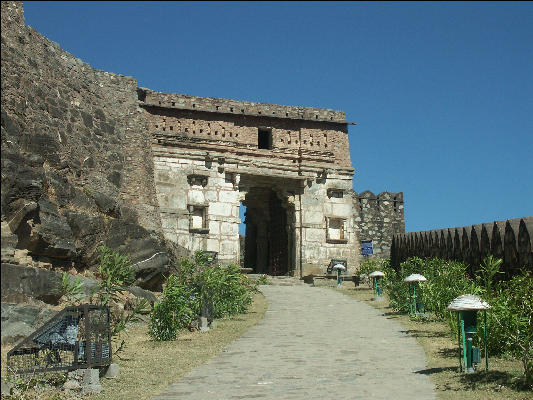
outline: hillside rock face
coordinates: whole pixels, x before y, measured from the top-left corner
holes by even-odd
[[[22,2],[1,2],[1,185],[2,259],[10,263],[15,236],[17,249],[27,249],[34,260],[67,270],[93,268],[98,262],[97,246],[106,245],[128,255],[137,268],[138,285],[148,289],[158,289],[172,259],[186,254],[185,250],[166,243],[162,236],[155,192],[150,137],[146,135],[144,115],[138,105],[137,82],[132,78],[96,70],[68,53],[30,27],[25,25]]]

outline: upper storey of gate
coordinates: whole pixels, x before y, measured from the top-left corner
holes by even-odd
[[[148,89],[139,88],[139,102],[149,113],[149,129],[157,145],[170,147],[174,146],[207,151],[223,152],[229,155],[265,158],[272,157],[285,159],[290,163],[300,163],[344,170],[348,173],[353,173],[350,159],[348,137],[348,123],[344,112],[321,108],[299,107],[248,102],[217,98],[199,97],[176,94],[159,93]]]

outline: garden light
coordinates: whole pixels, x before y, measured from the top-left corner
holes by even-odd
[[[410,309],[410,314],[413,315],[417,314],[421,310],[423,309],[423,303],[419,301],[417,305],[416,288],[417,282],[423,282],[428,280],[422,275],[420,274],[412,274],[403,280],[409,284]],[[412,286],[412,291],[411,289]]]
[[[480,363],[480,348],[472,346],[473,334],[477,332],[477,312],[483,310],[484,312],[484,343],[486,370],[488,370],[487,336],[486,315],[486,310],[491,308],[489,304],[474,295],[466,294],[455,298],[449,305],[447,309],[451,311],[457,312],[458,335],[460,370],[462,371],[461,354],[461,337],[462,343],[465,371],[467,373],[473,373],[475,370],[474,365]]]
[[[369,278],[373,279],[373,284],[375,292],[375,295],[373,299],[375,301],[383,300],[383,290],[380,284],[385,274],[383,272],[379,271],[375,271],[370,274],[369,273]]]
[[[340,271],[344,271],[343,272],[347,269],[346,268],[342,263],[341,265],[340,263],[333,266],[333,269],[336,273],[337,281],[337,286],[340,287],[343,281],[343,273],[341,276]]]

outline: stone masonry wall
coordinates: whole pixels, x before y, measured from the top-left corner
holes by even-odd
[[[410,257],[434,257],[462,261],[469,265],[471,274],[477,271],[483,259],[489,255],[503,259],[503,265],[501,269],[505,274],[505,278],[511,277],[524,267],[533,272],[533,217],[526,217],[503,221],[498,221],[463,227],[409,233],[395,234],[393,238],[391,253],[391,265],[395,267]]]
[[[143,115],[137,104],[137,82],[133,78],[97,70],[61,49],[59,45],[45,38],[32,28],[24,25],[22,6],[19,2],[2,2],[2,8],[2,60],[2,106],[14,123],[25,130],[18,140],[25,151],[41,153],[46,163],[72,177],[82,186],[107,186],[114,195],[128,201],[125,205],[131,207],[144,227],[158,230],[156,206],[150,150],[150,142],[143,134]]]
[[[68,53],[24,23],[22,2],[2,2],[1,70],[2,78],[2,220],[18,238],[17,248],[28,249],[32,256],[57,266],[83,268],[97,263],[96,248],[100,243],[123,250],[137,263],[156,253],[163,254],[142,265],[158,268],[166,264],[165,247],[162,241],[158,205],[156,200],[150,139],[145,133],[145,113],[138,105],[137,82],[132,78],[97,70]]]
[[[258,128],[265,128],[271,131],[272,135],[271,151],[267,155],[286,153],[294,158],[302,156],[303,162],[329,163],[353,171],[350,158],[346,124],[343,112],[324,109],[282,106],[232,101],[224,99],[193,97],[174,94],[164,94],[143,89],[140,102],[151,114],[149,130],[152,134],[163,136],[167,141],[169,137],[182,142],[187,141],[206,145],[215,144],[231,147],[233,151],[239,151],[250,154],[249,150],[257,154],[258,146]],[[276,109],[275,114],[261,114],[264,109]],[[329,115],[334,121],[327,120]]]
[[[389,258],[393,235],[405,232],[404,211],[404,201],[402,192],[394,193],[385,192],[375,195],[371,191],[366,191],[360,194],[353,192],[352,195],[354,206],[354,215],[355,227],[361,241],[365,241],[372,240],[373,252],[376,257],[385,258]],[[361,249],[357,249],[361,259]]]

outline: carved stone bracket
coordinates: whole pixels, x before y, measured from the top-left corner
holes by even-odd
[[[191,174],[187,176],[187,180],[189,184],[189,185],[193,186],[194,185],[205,187],[207,185],[208,181],[208,176],[204,175],[196,174]]]

